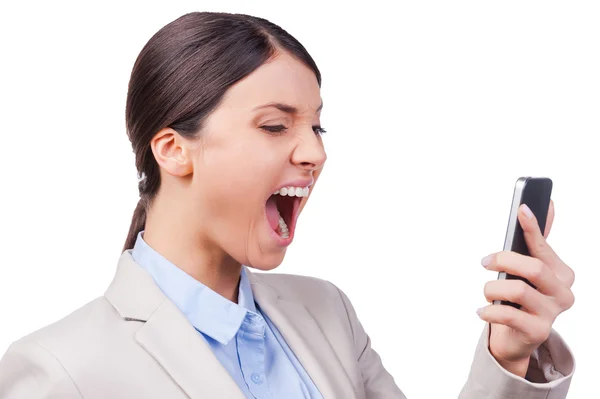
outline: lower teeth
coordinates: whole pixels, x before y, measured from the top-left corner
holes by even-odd
[[[278,231],[279,235],[283,238],[289,238],[289,230],[283,218],[280,215],[278,223],[279,225]]]

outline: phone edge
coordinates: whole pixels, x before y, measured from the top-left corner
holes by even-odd
[[[518,221],[518,213],[519,207],[522,201],[522,197],[524,189],[527,183],[532,178],[529,176],[527,177],[521,177],[516,181],[513,193],[513,198],[509,215],[509,219],[507,227],[503,249],[504,251],[511,250],[514,234]],[[498,273],[497,280],[505,280],[507,273],[502,271]],[[493,301],[494,306],[501,303],[500,299]]]

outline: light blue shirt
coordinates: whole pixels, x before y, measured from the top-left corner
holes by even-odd
[[[143,239],[143,231],[138,234],[132,253],[134,260],[148,272],[165,295],[174,303],[211,347],[216,357],[238,385],[247,398],[254,399],[323,399],[320,393],[275,326],[255,303],[251,287],[244,268],[242,270],[237,304],[223,297],[201,283],[170,262],[150,247]]]

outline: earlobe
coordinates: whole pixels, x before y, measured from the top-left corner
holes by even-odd
[[[170,175],[183,177],[193,172],[193,164],[190,156],[190,152],[185,145],[185,141],[177,132],[170,128],[163,128],[153,138],[150,144],[155,158],[160,168]]]

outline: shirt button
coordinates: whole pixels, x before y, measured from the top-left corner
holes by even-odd
[[[255,374],[252,374],[251,378],[254,383],[259,384],[262,382],[261,375],[257,373],[253,373]]]

